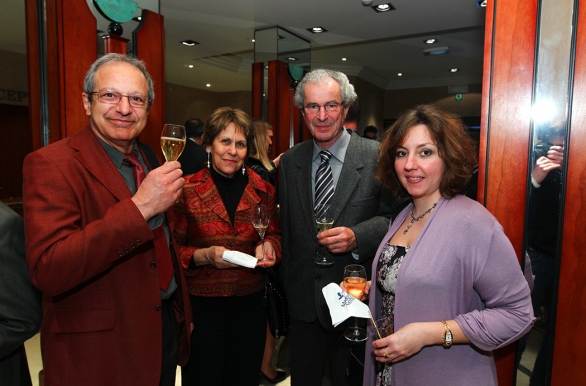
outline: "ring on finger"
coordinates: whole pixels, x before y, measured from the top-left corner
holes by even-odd
[[[389,354],[386,352],[383,353],[384,358],[388,359],[389,358]]]

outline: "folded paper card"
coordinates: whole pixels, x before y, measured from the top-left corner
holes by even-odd
[[[250,255],[241,252],[230,250],[225,250],[222,256],[222,259],[231,263],[243,266],[249,268],[254,268],[258,260],[254,257]]]
[[[331,314],[332,322],[333,326],[335,327],[350,317],[371,318],[368,306],[343,290],[340,286],[334,283],[330,283],[322,289],[322,291]]]

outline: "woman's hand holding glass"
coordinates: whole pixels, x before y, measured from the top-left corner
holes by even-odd
[[[255,256],[258,260],[257,267],[266,268],[270,267],[274,265],[276,261],[276,256],[275,251],[273,245],[269,242],[264,242],[257,246],[255,252]]]
[[[362,295],[359,300],[362,301],[366,301],[369,297],[369,293],[371,285],[371,280],[367,281],[367,282]],[[344,281],[342,281],[339,285],[343,290],[349,293],[347,288],[346,287]]]

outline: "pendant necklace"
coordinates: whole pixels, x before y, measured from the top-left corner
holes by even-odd
[[[417,217],[414,216],[414,204],[413,206],[410,213],[411,219],[410,223],[408,224],[406,229],[403,232],[403,234],[406,234],[415,222],[421,220],[425,215],[429,213],[436,207],[437,203],[436,201],[428,210],[427,209],[424,213]]]

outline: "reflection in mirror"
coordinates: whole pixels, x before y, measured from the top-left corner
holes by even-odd
[[[531,277],[533,310],[537,320],[531,331],[519,341],[516,359],[517,373],[516,386],[541,386],[550,384],[555,330],[555,318],[561,253],[562,213],[564,198],[564,162],[566,151],[565,143],[568,132],[567,121],[570,77],[571,55],[573,32],[571,28],[573,15],[573,0],[542,0],[539,23],[536,76],[532,120],[531,150],[529,160],[529,180],[527,192],[525,232],[525,262],[526,276]]]

